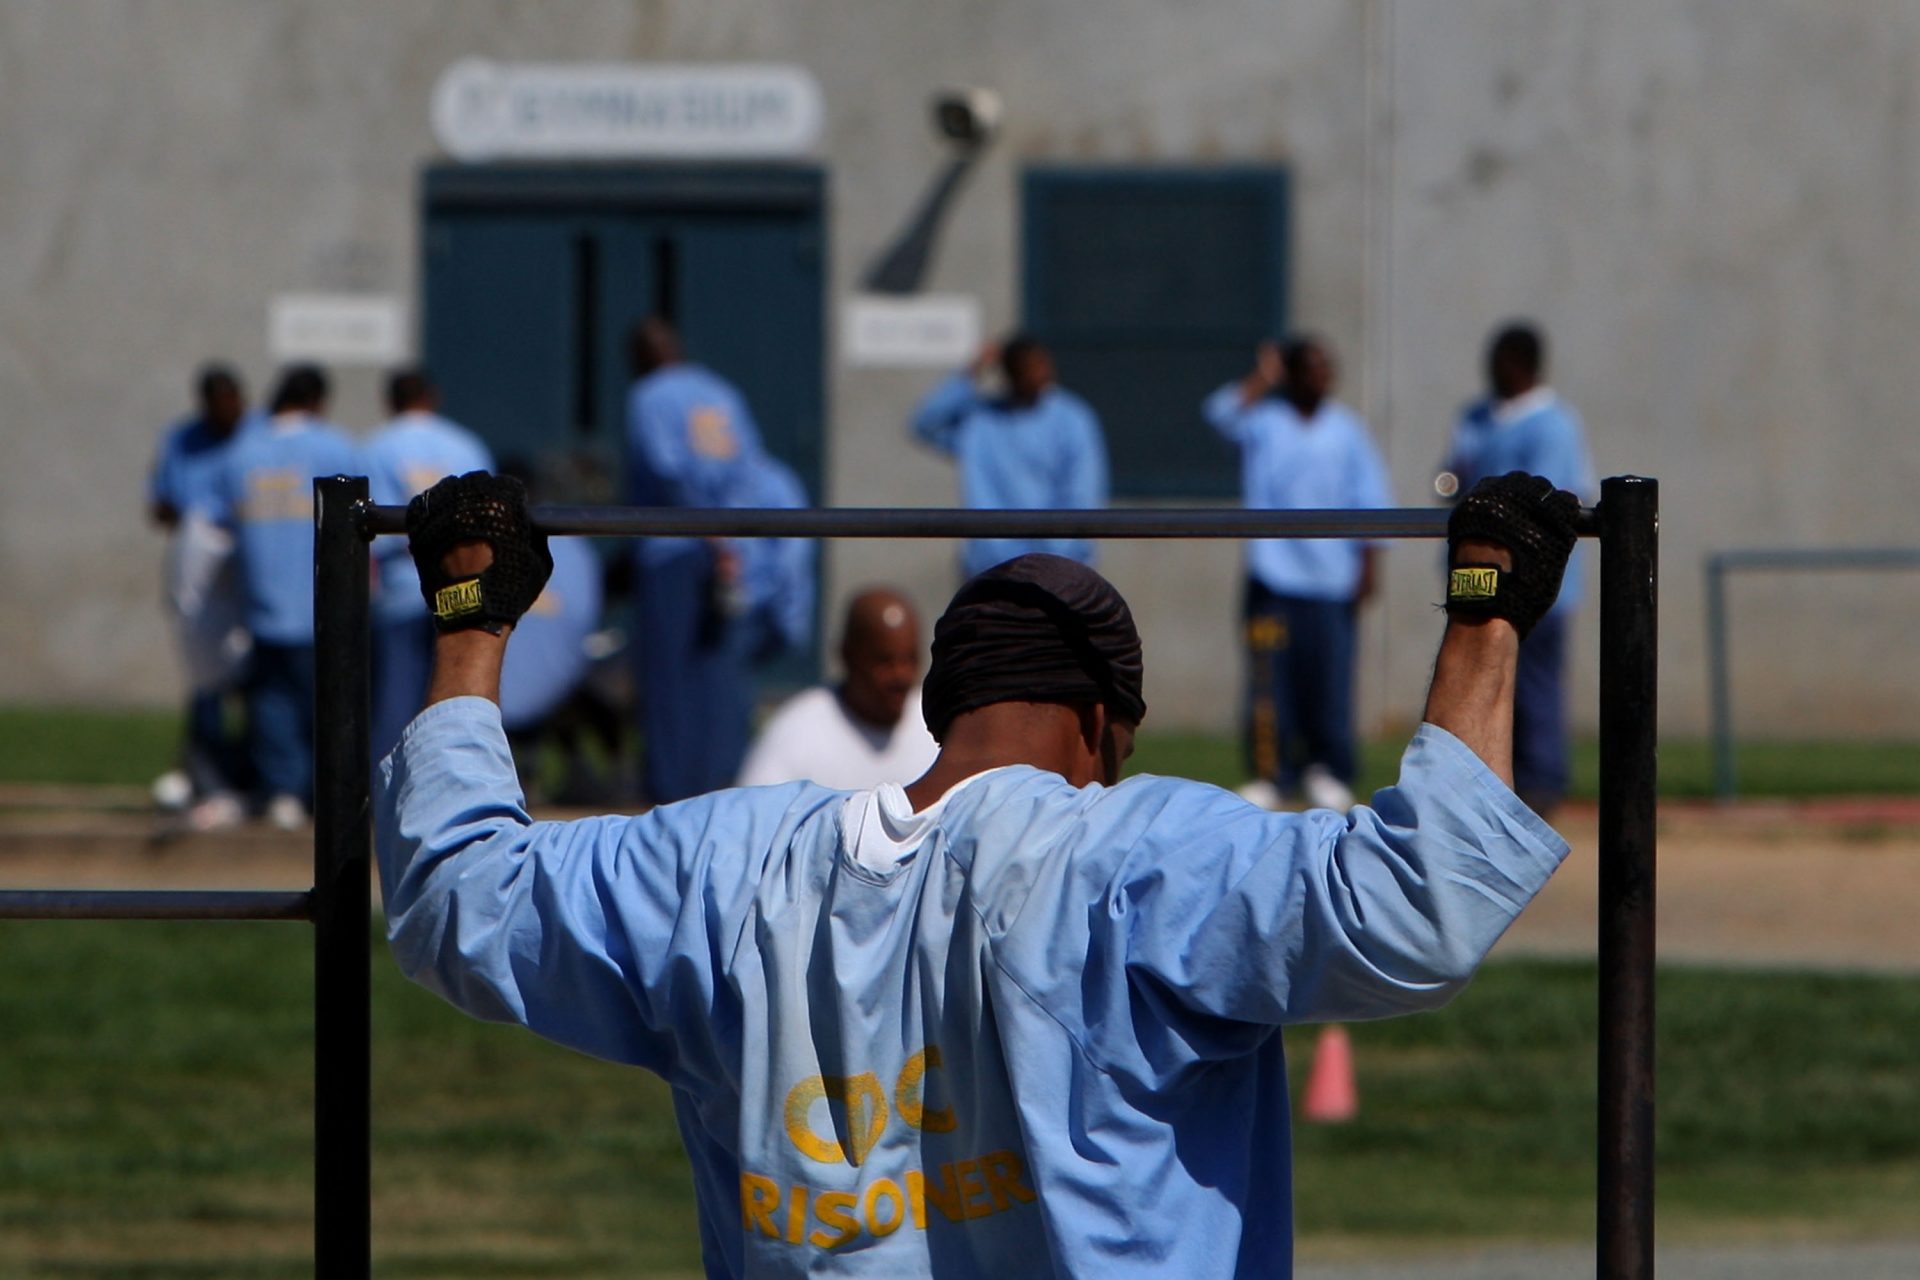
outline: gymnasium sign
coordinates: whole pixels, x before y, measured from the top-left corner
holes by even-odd
[[[779,157],[806,154],[818,143],[824,121],[818,82],[802,67],[773,64],[533,63],[506,64],[471,58],[452,65],[442,75],[433,93],[432,122],[436,138],[450,155],[465,162],[513,158],[598,159],[657,157]]]

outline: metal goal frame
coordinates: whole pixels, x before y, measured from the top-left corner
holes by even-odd
[[[371,919],[369,561],[372,538],[404,531],[404,509],[372,505],[365,477],[334,476],[314,481],[316,662],[314,884],[310,891],[0,890],[0,919],[308,920],[315,929],[315,1273],[322,1278],[368,1276],[371,1270],[370,1033]],[[1626,475],[1603,481],[1599,505],[1581,514],[1581,533],[1600,542],[1598,1049],[1596,1273],[1600,1280],[1650,1280],[1654,1273],[1654,1019],[1658,483]],[[603,536],[774,536],[836,538],[1068,537],[1102,539],[1370,538],[1435,539],[1445,536],[1445,510],[1254,511],[1235,509],[1138,509],[1095,511],[981,511],[914,509],[707,510],[548,506],[533,509],[534,525],[548,534]]]

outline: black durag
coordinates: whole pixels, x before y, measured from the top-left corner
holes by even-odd
[[[1007,701],[1104,705],[1115,718],[1136,725],[1144,716],[1142,646],[1127,604],[1111,584],[1092,569],[1063,557],[1033,552],[984,571],[963,585],[935,626],[930,665],[921,696],[928,729],[938,741],[957,715],[980,707]]]

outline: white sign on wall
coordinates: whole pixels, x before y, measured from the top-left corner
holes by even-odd
[[[960,365],[972,359],[980,349],[983,312],[978,298],[966,295],[855,295],[847,300],[842,311],[841,355],[850,365],[876,367],[919,367]]]
[[[773,64],[529,63],[512,65],[471,58],[451,65],[437,82],[432,101],[432,123],[437,140],[454,158],[470,161],[508,158],[759,157],[807,154],[820,138],[824,114],[818,82],[802,67]]]
[[[408,355],[406,311],[401,299],[392,295],[319,294],[284,294],[270,299],[268,340],[269,352],[277,361],[309,361],[348,365],[388,365],[402,362]]]

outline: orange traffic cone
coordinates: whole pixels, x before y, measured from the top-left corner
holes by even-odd
[[[1302,1119],[1309,1123],[1340,1123],[1350,1121],[1357,1115],[1359,1103],[1349,1036],[1342,1026],[1330,1025],[1322,1029],[1314,1049],[1301,1107]]]

